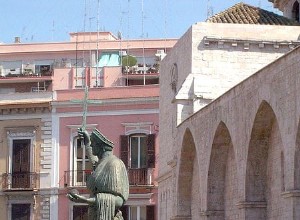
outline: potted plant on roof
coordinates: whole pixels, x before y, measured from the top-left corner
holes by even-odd
[[[124,56],[122,58],[122,64],[123,72],[127,73],[127,74],[132,72],[132,67],[136,65],[137,61],[137,60],[134,56],[128,55]]]

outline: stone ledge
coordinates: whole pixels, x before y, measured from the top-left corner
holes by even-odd
[[[171,217],[170,220],[191,220],[192,219],[191,216],[173,216],[175,217]]]
[[[226,213],[222,210],[209,210],[205,211],[201,211],[200,214],[202,216],[224,216],[224,213]]]
[[[236,205],[239,209],[252,208],[265,208],[267,207],[267,203],[264,201],[241,201],[236,204]]]
[[[281,193],[281,196],[284,198],[296,197],[300,197],[300,190],[289,190],[291,191],[286,191]]]

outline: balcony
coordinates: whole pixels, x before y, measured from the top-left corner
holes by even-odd
[[[9,93],[4,95],[0,97],[0,109],[2,106],[11,105],[12,105],[16,107],[19,105],[25,104],[29,104],[32,106],[36,106],[34,105],[41,106],[42,106],[42,103],[50,103],[48,102],[52,101],[52,92],[29,92],[19,93],[15,92],[17,93]]]
[[[128,172],[129,185],[149,185],[148,182],[148,169],[146,168],[138,168],[134,169],[129,167]]]
[[[133,169],[135,168],[129,168],[128,171],[129,185],[132,186],[146,186],[153,185],[153,181],[152,174],[151,170],[147,168],[139,168]],[[86,184],[88,177],[91,173],[91,170],[68,170],[70,171],[65,171],[64,178],[64,186],[67,187],[81,187],[86,186]]]
[[[21,172],[17,173],[6,173],[2,174],[2,187],[3,191],[14,190],[33,190],[39,188],[39,174],[35,172]]]

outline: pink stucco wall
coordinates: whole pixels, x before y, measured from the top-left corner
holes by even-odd
[[[114,151],[114,155],[119,156],[120,154],[120,135],[124,135],[125,129],[122,123],[147,122],[153,122],[151,133],[158,133],[156,128],[158,124],[158,114],[148,114],[146,115],[133,115],[111,116],[96,116],[87,118],[87,124],[97,124],[97,129],[98,129],[115,144]],[[83,122],[81,117],[67,117],[60,119],[60,181],[60,186],[63,187],[64,171],[70,170],[70,142],[71,132],[70,125],[79,125]],[[158,147],[155,152],[158,153]],[[156,146],[159,144],[156,142]]]

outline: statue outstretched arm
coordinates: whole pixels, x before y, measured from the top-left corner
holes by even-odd
[[[87,198],[78,194],[70,192],[67,195],[68,198],[72,201],[76,203],[86,203],[90,205],[94,205],[96,203],[96,199],[94,198]]]
[[[86,152],[90,162],[91,162],[93,166],[98,162],[98,157],[94,155],[93,155],[92,151],[92,147],[89,145],[91,145],[90,136],[86,130],[82,130],[81,128],[78,129],[78,133],[79,139],[80,137],[83,141],[84,146],[85,145]]]

